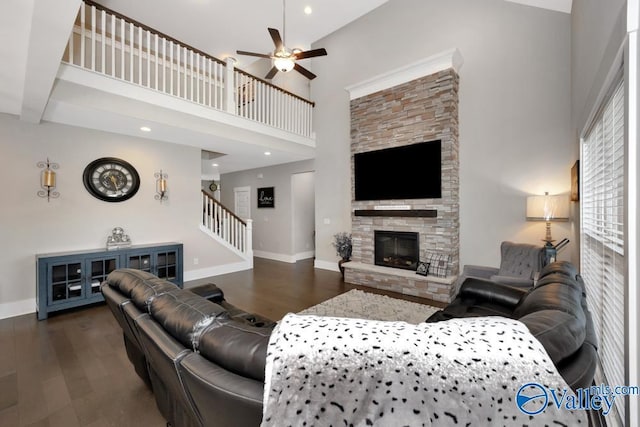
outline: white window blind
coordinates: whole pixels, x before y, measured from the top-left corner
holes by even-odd
[[[581,234],[581,268],[587,291],[587,295],[599,342],[600,367],[596,375],[596,383],[601,382],[612,386],[625,384],[624,324],[625,302],[625,255],[624,250],[625,236],[624,232],[625,142],[625,130],[624,85],[621,80],[607,99],[582,143]],[[624,399],[616,399],[616,409],[620,418],[624,421]]]

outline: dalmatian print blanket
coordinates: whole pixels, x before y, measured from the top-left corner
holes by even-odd
[[[392,322],[287,314],[277,326],[269,340],[262,427],[307,426],[446,426],[521,426],[526,425],[587,426],[586,413],[559,408],[551,404],[538,415],[525,415],[516,405],[516,394],[523,384],[535,382],[560,390],[570,389],[558,373],[541,344],[531,335],[525,325],[515,320],[498,317],[455,319],[445,322],[412,325],[404,322]]]

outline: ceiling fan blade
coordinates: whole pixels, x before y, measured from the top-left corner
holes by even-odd
[[[294,69],[303,75],[310,80],[312,80],[317,77],[316,75],[311,72],[307,69],[303,67],[296,63],[294,66]]]
[[[277,67],[273,66],[270,71],[269,71],[265,77],[265,79],[272,79],[278,71]]]
[[[270,34],[276,48],[276,51],[281,51],[283,48],[283,44],[282,39],[280,35],[279,30],[272,28],[268,28],[268,30]]]
[[[327,55],[327,51],[323,48],[319,48],[321,49],[316,49],[307,51],[299,52],[295,54],[296,59],[303,59]]]
[[[237,54],[242,55],[252,56],[264,58],[269,58],[270,60],[271,56],[270,55],[252,52],[237,50]]]

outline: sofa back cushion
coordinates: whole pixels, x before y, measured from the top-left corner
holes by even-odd
[[[107,277],[106,281],[110,287],[118,290],[122,294],[128,298],[131,298],[131,294],[134,288],[142,284],[147,280],[156,278],[158,278],[149,272],[133,269],[117,269],[110,273]]]
[[[542,310],[522,316],[519,320],[524,323],[532,334],[538,339],[545,349],[556,366],[565,359],[571,356],[580,349],[584,342],[586,332],[584,316],[577,317],[569,313],[556,310]]]
[[[515,243],[506,241],[501,243],[501,262],[498,276],[507,276],[528,279],[533,279],[535,274],[542,269],[543,257],[542,247],[528,244]]]
[[[171,336],[190,350],[197,350],[198,340],[200,334],[215,318],[227,316],[226,311],[218,305],[187,291],[181,290],[175,292],[170,292],[159,295],[152,299],[150,303],[150,313],[154,320],[162,326]]]
[[[257,327],[233,320],[226,320],[216,319],[200,336],[198,348],[201,355],[216,364],[239,375],[252,378],[259,381],[264,381],[266,356],[269,339],[274,326]]]

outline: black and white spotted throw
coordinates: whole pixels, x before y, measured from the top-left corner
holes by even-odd
[[[544,426],[587,426],[585,413],[548,406],[542,413],[532,416],[522,413],[515,404],[515,394],[524,383],[535,382],[560,390],[569,388],[558,373],[541,344],[531,335],[525,325],[515,320],[498,317],[455,319],[444,322],[413,325],[407,323],[287,314],[278,325],[271,336],[267,356],[263,427],[308,426],[429,426],[433,425],[472,426]]]

